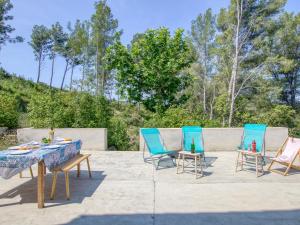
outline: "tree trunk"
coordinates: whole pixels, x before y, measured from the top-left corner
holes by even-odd
[[[72,63],[71,72],[70,85],[69,89],[71,92],[72,88],[73,82],[73,78],[74,66],[75,68],[74,63]]]
[[[210,103],[210,120],[214,119],[213,118],[213,106],[215,99],[215,87],[214,85],[213,91],[213,95],[212,99]]]
[[[66,60],[66,64],[63,76],[63,79],[61,84],[61,88],[59,89],[63,90],[64,83],[65,79],[69,64],[69,60]]]
[[[291,80],[292,78],[291,93],[291,106],[294,108],[296,105],[296,98],[297,82],[297,74],[295,73],[293,74]]]
[[[83,91],[83,87],[85,78],[85,61],[84,64],[82,66],[82,77],[80,89],[81,93]]]
[[[51,72],[50,85],[50,89],[52,86],[52,84],[54,72],[55,57],[55,55],[53,55],[52,60]]]
[[[234,59],[232,67],[232,73],[231,77],[232,85],[231,94],[230,109],[229,113],[228,126],[231,127],[232,123],[233,115],[234,111],[235,95],[236,82],[238,66],[239,47],[239,39],[240,25],[241,19],[240,15],[242,8],[243,3],[241,0],[241,9],[239,5],[239,0],[236,0],[237,18],[237,23],[235,37],[235,50]]]
[[[96,87],[96,95],[100,94],[99,93],[99,70],[98,72],[99,66],[98,64],[99,60],[98,62],[99,52],[99,45],[98,36],[97,38],[96,53],[96,58],[95,69]]]
[[[39,53],[38,66],[38,72],[37,83],[39,83],[40,79],[41,70],[42,52]]]

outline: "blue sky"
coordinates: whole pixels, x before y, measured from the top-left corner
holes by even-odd
[[[1,66],[9,72],[18,74],[28,79],[36,80],[37,68],[37,64],[34,60],[34,56],[31,48],[27,43],[30,39],[32,28],[35,24],[50,26],[57,21],[66,26],[69,21],[74,23],[76,19],[85,20],[89,19],[94,12],[94,0],[11,0],[15,8],[9,13],[14,16],[14,20],[10,23],[16,30],[13,34],[22,36],[26,39],[24,43],[16,44],[8,44],[1,49],[0,54],[0,58]],[[113,12],[113,16],[119,20],[119,26],[123,31],[122,41],[126,44],[129,43],[135,33],[144,31],[149,28],[157,28],[162,26],[168,27],[172,31],[179,27],[189,31],[191,21],[196,18],[199,13],[203,13],[206,9],[211,8],[215,14],[223,7],[227,7],[230,1],[228,0],[107,0]],[[54,85],[59,86],[62,76],[64,64],[63,60],[59,58],[55,70]],[[288,0],[285,10],[296,13],[300,11],[300,0]],[[48,83],[50,75],[50,61],[45,61],[42,68],[41,81]],[[80,70],[75,70],[75,77],[80,77]],[[66,78],[68,83],[69,77]]]

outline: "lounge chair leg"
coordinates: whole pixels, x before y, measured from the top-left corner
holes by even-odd
[[[292,164],[293,163],[290,163],[287,168],[283,175],[286,176],[287,176]]]
[[[245,154],[241,153],[241,170],[243,170],[244,160],[244,155]]]
[[[34,178],[33,174],[32,167],[29,167],[30,172],[31,176],[31,178]]]
[[[53,173],[52,187],[51,192],[50,199],[53,200],[54,198],[56,187],[57,176],[57,172],[55,170]]]
[[[255,159],[256,171],[256,175],[258,178],[258,157],[256,154]]]
[[[239,165],[240,152],[238,152],[238,154],[236,162],[236,167],[235,171],[236,173]]]
[[[271,168],[274,162],[275,161],[272,161],[268,168],[268,171],[271,171]]]
[[[70,198],[69,182],[69,176],[68,172],[65,172],[65,179],[66,191],[66,195],[68,201]]]
[[[19,178],[22,178],[22,172],[19,173]]]
[[[87,165],[90,179],[92,177],[91,172],[89,160],[87,157],[86,161],[87,159]]]

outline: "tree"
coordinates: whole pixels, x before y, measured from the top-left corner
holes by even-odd
[[[6,22],[12,20],[13,18],[13,16],[9,15],[7,15],[9,11],[13,8],[13,6],[10,1],[11,0],[0,0],[0,47],[6,43],[6,41],[15,43],[16,42],[23,42],[23,38],[19,36],[13,37],[15,38],[10,37],[10,35],[15,29],[10,25],[6,24]]]
[[[192,42],[197,54],[197,64],[199,65],[198,70],[198,77],[199,82],[202,87],[202,93],[203,113],[207,112],[207,87],[209,84],[213,75],[214,62],[213,58],[214,58],[213,50],[215,45],[214,42],[216,30],[215,23],[215,17],[212,13],[212,9],[208,9],[203,15],[201,14],[194,20],[192,21],[191,32],[191,36]]]
[[[132,103],[143,103],[147,109],[152,111],[163,112],[172,105],[180,102],[185,96],[178,97],[178,93],[183,91],[188,86],[189,76],[181,71],[190,66],[193,60],[191,50],[183,36],[183,30],[180,29],[176,30],[173,38],[167,28],[161,28],[156,30],[148,30],[135,41],[128,49],[119,42],[108,49],[107,61],[110,69],[116,69],[116,73],[117,85],[121,93],[126,95]]]
[[[104,60],[106,49],[112,44],[119,39],[121,33],[117,31],[118,24],[118,20],[113,17],[111,10],[107,4],[106,0],[102,0],[95,3],[95,7],[96,11],[92,16],[91,21],[93,45],[94,43],[96,51],[95,62],[95,67],[96,89],[96,94],[104,95],[107,87],[106,87],[111,75],[109,70],[105,69]]]
[[[281,97],[282,101],[291,106],[295,108],[296,107],[298,90],[299,86],[300,64],[300,13],[296,15],[289,13],[284,13],[279,19],[276,24],[278,28],[274,34],[270,35],[272,41],[269,47],[267,63],[268,63],[268,68],[273,77],[276,82],[281,84],[282,88],[282,92]]]
[[[29,44],[33,49],[33,53],[34,51],[35,58],[38,62],[38,71],[37,82],[38,84],[40,80],[41,68],[42,62],[43,62],[50,49],[51,44],[50,46],[51,41],[50,36],[51,33],[48,28],[42,25],[35,25],[33,28],[31,36],[31,40],[29,43]]]
[[[68,34],[64,33],[63,28],[60,24],[59,22],[58,22],[53,25],[52,26],[50,32],[50,41],[51,39],[50,48],[50,52],[49,56],[50,60],[52,60],[51,70],[50,87],[52,87],[52,84],[54,72],[54,67],[55,61],[57,54],[58,54],[63,51],[64,46],[67,40],[67,35]]]
[[[212,119],[213,115],[216,90],[215,85],[213,78],[215,71],[216,63],[214,50],[215,46],[215,40],[216,28],[215,17],[212,13],[211,9],[208,9],[203,15],[201,14],[194,20],[192,21],[191,32],[191,40],[197,56],[197,61],[192,67],[191,73],[195,75],[196,81],[194,84],[194,93],[196,99],[202,101],[203,107],[203,113],[208,113],[209,109],[209,118]]]
[[[229,51],[227,50],[231,59],[231,64],[230,77],[228,87],[228,100],[229,110],[228,125],[231,126],[232,124],[235,107],[235,101],[245,88],[245,84],[252,80],[258,74],[266,57],[261,47],[262,45],[274,18],[282,9],[286,1],[282,0],[266,1],[268,0],[232,0],[228,10],[222,9],[218,18],[219,26],[221,32],[219,40],[224,40],[226,44],[222,43]],[[229,40],[235,40],[232,42]]]

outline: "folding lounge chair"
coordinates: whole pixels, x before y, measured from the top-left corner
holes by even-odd
[[[145,147],[147,146],[148,151],[149,151],[152,162],[156,169],[158,169],[160,160],[164,157],[169,156],[172,161],[174,165],[176,165],[173,161],[173,160],[170,156],[174,155],[178,152],[177,151],[167,150],[164,144],[159,131],[157,128],[142,128],[141,130],[142,136],[143,134],[144,142],[143,155],[145,162]],[[155,167],[155,159],[158,159],[157,165]]]
[[[249,159],[251,159],[255,158],[255,161],[256,175],[259,176],[259,166],[261,167],[260,169],[262,174],[264,173],[263,169],[265,153],[265,137],[266,127],[268,127],[264,124],[245,124],[244,126],[244,130],[241,142],[241,145],[239,146],[237,159],[236,162],[236,172],[238,168],[238,166],[241,166],[241,170],[243,170],[243,166],[245,163],[250,164],[253,162]],[[254,139],[256,143],[256,152],[252,152],[249,148],[252,149],[252,143]],[[240,158],[241,155],[241,160]]]
[[[295,169],[300,170],[300,166],[298,161],[297,166],[296,164],[295,166],[297,157],[299,157],[300,159],[300,139],[296,138],[288,137],[284,143],[279,150],[278,150],[275,158],[273,158],[268,170],[274,172],[281,174],[285,176],[288,175],[290,168],[294,168]],[[285,166],[287,167],[285,171],[283,172],[277,169],[271,169],[271,168],[275,162]]]
[[[195,152],[197,153],[201,153],[205,160],[204,147],[204,143],[203,136],[202,127],[198,126],[185,126],[183,127],[182,128],[182,137],[183,135],[182,142],[182,150],[191,152],[191,145],[194,139],[195,148]]]

